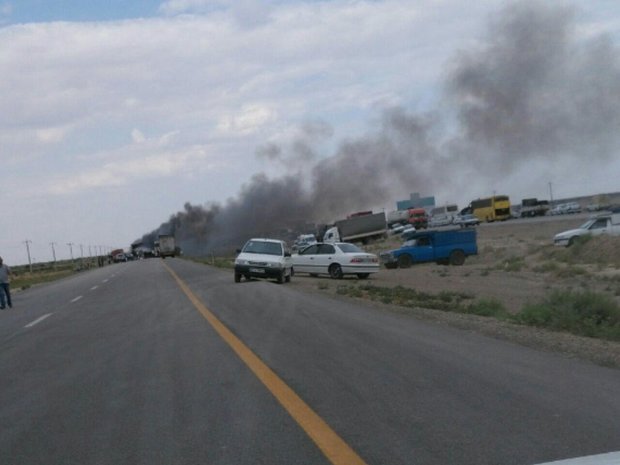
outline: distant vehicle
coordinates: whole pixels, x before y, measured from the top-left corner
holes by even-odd
[[[410,224],[419,229],[425,228],[428,226],[429,218],[428,214],[424,208],[409,208],[411,209],[388,212],[387,217],[387,222],[389,226],[399,223],[405,225]]]
[[[394,234],[398,234],[402,233],[405,228],[405,226],[399,223],[396,223],[391,226],[390,231]]]
[[[300,250],[311,244],[317,243],[317,240],[314,234],[303,234],[298,236],[295,240],[293,244],[293,250]]]
[[[341,242],[359,242],[366,243],[374,239],[385,238],[387,235],[387,227],[385,213],[379,213],[352,217],[344,220],[336,221],[334,227],[328,229],[324,234],[323,241],[332,243]]]
[[[440,214],[436,215],[431,215],[428,225],[431,228],[446,226],[450,226],[453,222],[455,217],[445,214]]]
[[[414,233],[416,232],[416,228],[415,227],[410,225],[404,228],[401,233],[401,236],[405,237],[412,233]]]
[[[254,238],[247,241],[243,248],[238,251],[238,255],[235,260],[234,271],[234,279],[236,283],[240,282],[242,276],[249,280],[253,277],[272,279],[276,279],[278,283],[290,282],[293,272],[291,257],[291,253],[285,242],[277,239],[259,238]]]
[[[548,212],[552,215],[572,214],[581,212],[582,209],[580,204],[577,202],[571,202],[567,203],[564,203],[556,205]]]
[[[522,199],[519,217],[523,218],[530,217],[542,216],[546,215],[550,208],[549,205],[549,201],[545,200],[539,200],[536,198],[530,198],[526,199]]]
[[[453,224],[458,225],[462,228],[472,226],[476,226],[480,224],[480,222],[479,218],[472,214],[466,214],[462,215],[458,215],[455,219]]]
[[[297,254],[292,256],[293,269],[295,273],[309,273],[312,277],[321,274],[328,274],[331,278],[340,279],[345,275],[355,274],[360,279],[366,279],[372,273],[378,272],[380,268],[378,256],[365,252],[356,245],[349,243],[318,243],[309,246],[302,250]]]
[[[448,224],[450,224],[459,212],[457,204],[447,204],[442,206],[437,206],[431,209],[430,213],[431,221],[435,220],[437,222],[446,221],[446,219],[450,219]]]
[[[580,237],[588,235],[596,236],[603,235],[609,235],[620,236],[620,213],[613,213],[609,214],[602,214],[590,219],[578,228],[562,232],[554,236],[554,245],[559,246],[571,246]]]
[[[392,211],[387,213],[387,223],[390,227],[396,224],[404,224],[408,223],[409,213],[407,210],[398,210]]]
[[[173,235],[166,235],[160,234],[158,237],[158,255],[164,259],[167,257],[175,257],[176,253],[175,239]]]
[[[379,254],[385,268],[407,268],[416,263],[433,262],[440,264],[463,265],[467,256],[477,254],[476,229],[467,230],[432,230],[421,232],[417,232],[409,237],[400,248]]]
[[[428,227],[428,223],[429,219],[427,212],[424,208],[412,208],[408,210],[409,216],[408,223],[413,226],[417,229],[424,229]]]
[[[112,257],[113,262],[117,263],[122,262],[126,262],[128,261],[127,256],[123,253],[122,252],[114,255]]]
[[[460,213],[472,213],[482,221],[490,222],[511,219],[511,211],[510,200],[507,195],[497,195],[495,196],[479,199],[472,201],[466,210],[469,210]]]

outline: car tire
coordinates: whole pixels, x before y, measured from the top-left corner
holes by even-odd
[[[403,254],[398,257],[398,266],[401,268],[408,268],[412,266],[413,260],[410,254]]]
[[[293,270],[291,267],[290,273],[287,275],[286,275],[284,279],[286,283],[290,283],[291,279],[293,275]]]
[[[235,283],[239,283],[241,280],[241,274],[239,273],[235,273],[234,275],[234,279]]]
[[[278,284],[282,284],[284,282],[285,278],[285,270],[282,270],[282,271],[278,277],[277,278],[277,282]]]
[[[357,275],[358,279],[363,280],[368,278],[370,274],[368,273],[358,273]]]
[[[328,269],[330,277],[333,279],[341,279],[343,278],[343,274],[341,266],[338,264],[332,264]]]
[[[464,264],[465,260],[465,255],[463,251],[461,250],[454,250],[450,253],[449,260],[450,264],[456,266],[460,266]]]

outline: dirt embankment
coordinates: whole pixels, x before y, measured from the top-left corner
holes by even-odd
[[[499,302],[509,313],[518,313],[526,304],[537,302],[549,295],[552,290],[591,290],[611,296],[620,303],[620,237],[596,238],[574,247],[560,248],[553,246],[552,239],[556,233],[576,227],[587,219],[587,214],[577,216],[516,220],[492,224],[484,224],[478,227],[479,256],[468,258],[463,266],[445,266],[430,264],[417,265],[407,269],[382,270],[363,282],[353,277],[337,281],[324,277],[295,276],[292,285],[312,292],[326,292],[336,296],[339,286],[369,284],[382,287],[400,286],[434,294],[444,292],[468,294],[473,299],[487,299]],[[547,350],[554,350],[610,366],[620,367],[620,343],[598,340],[512,324],[494,319],[432,310],[417,309],[406,311],[418,317],[435,320]],[[384,242],[371,245],[366,250],[376,253],[399,246],[398,238],[389,238]],[[404,311],[384,304],[376,303],[378,307],[395,311]]]

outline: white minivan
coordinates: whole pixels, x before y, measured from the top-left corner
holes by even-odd
[[[253,277],[272,279],[276,279],[278,283],[290,282],[292,274],[292,269],[291,252],[284,241],[275,239],[259,238],[254,238],[247,241],[243,248],[237,251],[239,256],[235,259],[234,272],[234,278],[236,283],[240,282],[242,276],[249,280]]]

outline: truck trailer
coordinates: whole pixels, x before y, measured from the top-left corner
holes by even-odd
[[[165,259],[167,257],[175,257],[176,251],[175,239],[173,235],[159,235],[158,240],[158,252],[160,257]]]
[[[339,242],[361,242],[365,244],[372,240],[387,237],[387,226],[385,214],[383,212],[379,213],[351,217],[344,220],[336,221],[333,227],[329,228],[324,234],[323,241],[332,243]]]

